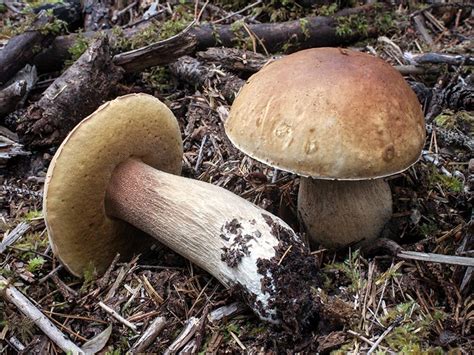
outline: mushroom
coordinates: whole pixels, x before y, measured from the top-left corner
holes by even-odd
[[[301,175],[298,203],[299,217],[306,230],[313,245],[318,243],[330,248],[337,248],[360,242],[367,242],[376,238],[392,215],[392,204],[390,188],[383,178],[403,171],[416,162],[420,155],[425,139],[424,117],[419,103],[415,94],[399,73],[383,60],[364,53],[338,48],[306,49],[271,63],[250,78],[241,90],[233,104],[225,128],[228,136],[235,146],[251,157],[274,167]]]
[[[57,151],[49,167],[45,184],[44,210],[49,239],[54,253],[72,274],[81,277],[90,264],[102,273],[119,252],[124,258],[151,246],[154,238],[206,270],[227,287],[233,287],[245,297],[247,302],[262,319],[278,324],[286,316],[285,302],[296,303],[301,310],[295,314],[300,325],[311,318],[314,301],[310,296],[310,286],[316,286],[317,277],[314,259],[290,227],[277,217],[222,188],[207,183],[178,176],[181,170],[182,144],[178,123],[171,111],[157,99],[145,94],[133,94],[118,98],[103,105],[74,128]],[[287,289],[288,284],[296,289],[306,288],[298,295]],[[291,249],[283,262],[282,258],[286,249]],[[301,266],[308,274],[299,275]]]

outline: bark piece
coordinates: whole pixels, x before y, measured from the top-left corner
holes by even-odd
[[[226,73],[212,65],[205,64],[194,58],[187,56],[183,56],[174,63],[169,66],[174,75],[186,82],[196,85],[201,86],[207,83],[213,85],[228,101],[233,101],[240,88],[244,85],[245,81],[234,75],[229,73]]]
[[[26,65],[23,69],[18,72],[7,86],[0,90],[0,118],[5,115],[13,111],[17,107],[19,103],[23,102],[30,91],[33,87],[37,80],[37,72],[35,66]]]
[[[110,60],[108,38],[104,37],[93,42],[87,51],[44,92],[40,100],[30,106],[17,128],[19,134],[25,143],[33,147],[47,146],[60,143],[74,126],[82,119],[94,111],[107,97],[122,75],[122,71],[113,65]]]
[[[204,51],[196,53],[197,58],[209,63],[219,65],[226,69],[233,71],[252,73],[259,71],[264,65],[272,61],[281,57],[282,56],[273,56],[269,57],[262,54],[250,51],[233,48],[219,47],[212,47]]]

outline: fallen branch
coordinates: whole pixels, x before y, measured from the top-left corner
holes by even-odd
[[[71,341],[37,308],[19,291],[4,278],[5,277],[0,276],[0,295],[7,301],[12,303],[30,320],[48,336],[60,349],[67,353],[79,354],[83,354],[83,351]]]
[[[330,17],[317,16],[298,20],[279,23],[250,24],[216,25],[202,25],[191,28],[187,31],[163,41],[158,42],[142,48],[119,54],[114,57],[114,63],[122,67],[129,72],[140,71],[151,66],[168,64],[180,56],[193,54],[196,50],[203,50],[207,48],[216,46],[233,47],[240,44],[245,46],[252,37],[259,39],[260,46],[258,49],[271,52],[292,52],[306,48],[344,45],[368,37],[378,35],[378,30],[374,25],[364,33],[352,32],[340,35],[337,30],[339,18],[354,15],[375,16],[374,6],[367,5],[355,8],[345,9]],[[175,53],[174,57],[170,53]]]
[[[151,344],[156,338],[159,334],[164,328],[166,324],[166,318],[162,317],[157,317],[148,327],[137,341],[130,350],[130,352],[135,353],[140,353],[145,351]]]
[[[33,58],[38,52],[38,48],[42,48],[46,47],[51,43],[55,36],[54,32],[45,30],[46,26],[52,23],[54,18],[43,12],[37,15],[37,17],[28,30],[18,35],[11,38],[0,52],[0,85],[4,84],[10,79],[22,68],[33,59]]]
[[[24,143],[33,147],[48,146],[54,144],[59,144],[78,122],[91,113],[105,100],[122,75],[122,71],[111,63],[110,59],[108,39],[106,37],[94,41],[89,48],[75,63],[50,85],[37,102],[28,107],[27,112],[20,120],[17,130]]]

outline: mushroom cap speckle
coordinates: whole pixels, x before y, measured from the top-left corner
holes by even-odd
[[[318,48],[305,50],[289,55],[266,66],[248,80],[233,103],[225,128],[232,143],[249,156],[277,168],[306,176],[326,179],[359,180],[387,176],[404,170],[417,161],[425,140],[425,126],[422,110],[415,94],[399,73],[383,60],[364,53],[338,48]]]
[[[54,156],[47,173],[43,206],[49,238],[53,251],[69,271],[77,276],[83,276],[84,270],[92,266],[100,272],[104,272],[118,252],[124,258],[149,247],[152,240],[142,232],[122,221],[108,217],[105,211],[105,194],[112,173],[117,165],[132,157],[140,159],[154,168],[170,173],[179,174],[181,170],[182,150],[182,142],[178,123],[172,112],[160,101],[152,96],[144,94],[132,94],[118,98],[103,105],[77,125],[64,141]]]

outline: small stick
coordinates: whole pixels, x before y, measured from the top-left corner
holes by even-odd
[[[58,346],[62,350],[67,353],[80,354],[84,353],[80,348],[71,341],[37,308],[19,291],[12,285],[9,285],[7,280],[4,277],[0,276],[0,295],[7,301],[12,303],[29,319],[44,332],[46,336]]]
[[[57,273],[57,272],[63,268],[64,267],[60,264],[45,276],[38,281],[39,284],[41,284],[45,282],[52,276]]]
[[[474,267],[474,257],[466,257],[446,255],[438,254],[417,252],[407,251],[401,251],[397,253],[397,257],[404,259],[417,260],[429,262],[435,262],[456,265],[467,266]]]
[[[214,323],[224,318],[229,319],[230,319],[239,314],[247,309],[245,305],[244,305],[240,303],[236,302],[229,305],[226,305],[218,308],[209,313],[208,318],[210,322]]]
[[[401,322],[402,318],[403,317],[397,317],[395,320],[382,334],[372,346],[367,353],[367,355],[370,355],[378,346],[384,338],[385,337]]]
[[[145,351],[148,347],[156,338],[159,334],[164,328],[166,324],[166,317],[157,317],[148,327],[143,334],[133,346],[130,350],[130,352],[135,353],[140,353]]]
[[[171,345],[167,348],[163,355],[170,355],[175,353],[188,342],[197,330],[200,322],[198,318],[192,316],[186,323],[184,329]]]
[[[195,168],[194,169],[196,173],[199,171],[199,168],[201,164],[203,156],[203,153],[204,147],[206,143],[207,139],[207,135],[205,135],[201,143],[199,152],[198,157]]]
[[[98,304],[102,309],[120,322],[131,329],[135,332],[137,332],[137,327],[133,324],[128,321],[119,314],[114,310],[105,304],[101,301]]]
[[[6,248],[20,239],[24,234],[28,232],[30,228],[30,224],[25,222],[21,222],[6,236],[0,244],[0,253],[3,253],[6,249]]]

